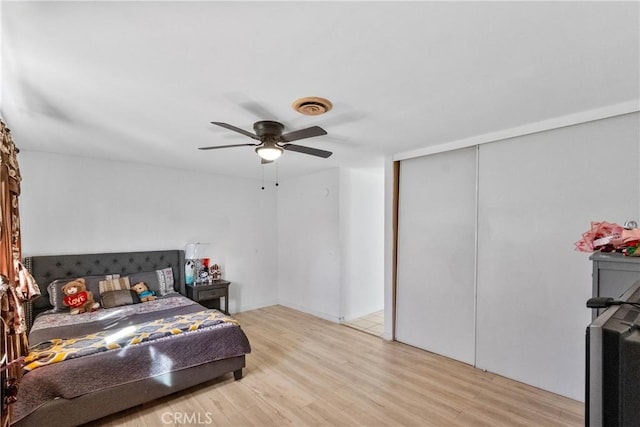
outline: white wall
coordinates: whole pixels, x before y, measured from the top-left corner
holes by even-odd
[[[371,169],[340,168],[340,238],[342,245],[340,315],[342,320],[348,321],[384,309],[384,172],[383,168]]]
[[[19,158],[23,178],[21,210],[23,253],[29,255],[148,250],[171,248],[183,249],[187,242],[209,242],[203,255],[222,265],[225,278],[232,280],[230,308],[233,313],[279,303],[337,322],[341,316],[341,289],[345,290],[345,313],[354,316],[381,309],[383,305],[383,170],[330,170],[282,182],[277,188],[257,181],[142,165],[28,151],[22,151]],[[341,197],[341,175],[347,198]]]
[[[280,182],[277,192],[278,206],[278,294],[280,304],[335,322],[351,319],[383,309],[384,305],[384,169],[336,168]]]
[[[339,320],[340,281],[340,267],[341,257],[339,219],[339,170],[336,168],[281,182],[277,190],[278,272],[278,296],[281,304],[293,308],[336,322]]]
[[[23,253],[29,255],[170,249],[183,249],[186,243],[196,241],[210,243],[204,254],[223,266],[224,277],[233,282],[230,288],[230,310],[236,312],[277,303],[276,229],[263,224],[276,224],[276,199],[270,186],[263,190],[259,181],[242,179],[141,165],[27,151],[18,154],[23,180],[20,201]]]

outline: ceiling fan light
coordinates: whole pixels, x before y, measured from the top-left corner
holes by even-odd
[[[264,146],[256,148],[256,152],[262,159],[270,161],[276,160],[278,158],[282,155],[283,149],[279,147],[275,146],[267,147]]]

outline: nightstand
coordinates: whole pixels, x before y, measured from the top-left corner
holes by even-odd
[[[224,298],[224,305],[225,303],[224,313],[229,315],[229,303],[228,290],[230,283],[229,281],[219,279],[211,282],[198,284],[192,284],[186,285],[187,297],[200,304],[208,308],[214,308],[220,310],[220,298]]]

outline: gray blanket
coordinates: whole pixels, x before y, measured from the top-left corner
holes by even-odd
[[[18,399],[14,406],[14,422],[19,420],[50,400],[60,397],[69,399],[106,388],[140,380],[226,358],[243,355],[251,351],[247,337],[239,326],[229,323],[223,323],[212,327],[168,337],[120,349],[64,361],[39,368],[25,374],[21,380]],[[121,327],[169,316],[194,312],[203,309],[197,303],[158,311],[130,314],[125,317],[114,316],[92,322],[68,325],[56,328],[45,328],[34,330],[29,337],[31,345],[52,338],[67,338],[102,330],[106,327]]]

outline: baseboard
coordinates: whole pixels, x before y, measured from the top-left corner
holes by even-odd
[[[292,309],[312,315],[335,323],[340,323],[340,319],[338,315],[333,315],[317,311],[304,306],[293,303],[287,301],[279,300],[278,304]]]
[[[369,309],[367,310],[362,310],[361,314],[345,316],[342,320],[342,323],[354,321],[355,320],[366,316],[376,312],[383,311],[385,306],[381,306],[383,307]]]
[[[239,309],[241,310],[233,311],[232,310],[231,314],[239,313],[252,310],[258,309],[275,305],[279,304],[278,300],[271,300],[269,301],[257,304],[249,305],[244,305]]]

